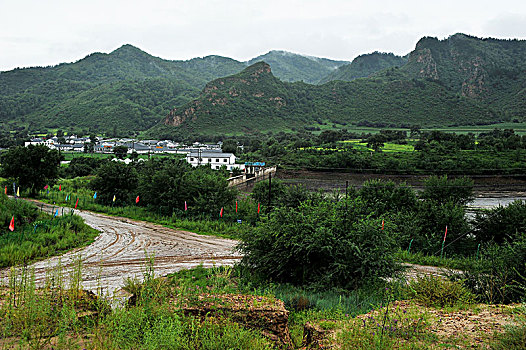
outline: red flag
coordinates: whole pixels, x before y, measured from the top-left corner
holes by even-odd
[[[9,226],[9,230],[12,231],[14,231],[14,216],[13,216]]]
[[[185,211],[187,211],[187,203],[185,200]]]
[[[223,208],[222,206],[220,213],[220,217],[224,216],[223,215]]]
[[[136,199],[135,203],[136,201],[136,205],[139,201],[139,196],[137,196]]]
[[[447,234],[447,225],[446,227],[443,241],[445,242]]]
[[[61,191],[61,185],[59,185],[59,191]]]
[[[74,207],[76,210],[79,200],[79,198],[77,198],[76,203]]]
[[[238,203],[236,200],[236,214],[238,211]]]
[[[5,193],[7,196],[7,186],[5,186]]]
[[[384,220],[382,220],[382,228],[380,229],[384,230]]]
[[[48,189],[48,185],[45,185],[44,188],[44,190],[47,190]]]
[[[260,203],[258,203],[258,211],[257,211],[259,215],[260,211]]]

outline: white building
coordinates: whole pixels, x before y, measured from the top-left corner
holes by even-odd
[[[232,153],[211,152],[201,151],[191,151],[193,152],[187,153],[186,160],[188,163],[195,167],[201,165],[210,165],[212,169],[219,169],[224,166],[230,171],[235,168],[244,169],[244,164],[235,164],[236,156]]]

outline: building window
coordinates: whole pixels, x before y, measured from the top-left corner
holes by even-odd
[[[216,168],[217,169],[221,168],[217,165]]]
[[[208,162],[212,162],[212,161],[211,157],[209,160],[208,158]]]
[[[225,157],[224,162],[227,162],[227,159]]]
[[[193,162],[194,160],[194,158],[190,158],[190,161]]]
[[[216,159],[216,163],[220,162],[219,161],[219,159]]]

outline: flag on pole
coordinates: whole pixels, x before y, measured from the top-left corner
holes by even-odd
[[[61,184],[59,184],[59,191],[61,191]]]
[[[19,187],[17,187],[17,191],[16,196],[19,197],[20,197],[19,191]]]
[[[258,203],[258,208],[257,212],[259,215],[260,211],[260,203]]]
[[[382,220],[382,228],[380,229],[384,230],[384,220]]]
[[[54,217],[58,216],[59,210],[57,209],[54,215]]]
[[[65,197],[65,201],[66,203],[68,199],[68,195],[66,195]]]
[[[76,210],[79,200],[79,198],[77,198],[76,203],[74,207]]]
[[[97,197],[97,192],[95,192],[93,196],[94,199],[98,198]]]
[[[45,185],[44,188],[44,190],[47,190],[49,186],[47,185]]]
[[[184,202],[185,206],[185,211],[187,211],[188,207],[187,206],[187,202],[186,201]]]
[[[116,196],[115,194],[112,201],[115,202],[116,198]]]
[[[447,225],[446,225],[444,237],[443,242],[445,242],[447,234]]]
[[[137,205],[139,202],[139,196],[137,196],[135,201]]]
[[[7,186],[5,186],[5,193],[7,196]]]
[[[9,230],[12,231],[14,231],[14,216],[13,216],[9,226]]]
[[[236,201],[236,214],[238,211],[238,201]]]
[[[222,219],[223,215],[223,206],[220,211],[220,216]]]

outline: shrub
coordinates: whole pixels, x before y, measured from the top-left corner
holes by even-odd
[[[410,297],[427,306],[441,307],[454,306],[473,303],[476,298],[462,283],[461,281],[451,281],[440,277],[428,275],[430,276],[417,277],[418,278],[409,282],[408,287],[408,293]]]
[[[481,255],[481,259],[470,269],[463,274],[462,278],[465,279],[468,287],[486,301],[490,303],[501,303],[518,302],[526,300],[526,233],[521,233],[514,242],[507,242],[500,246],[495,244],[490,245],[482,249]]]
[[[517,200],[505,207],[500,207],[489,210],[482,214],[478,213],[474,221],[475,221],[475,235],[478,241],[487,242],[493,241],[499,244],[514,240],[519,232],[526,232],[526,202]]]
[[[473,199],[473,180],[464,177],[450,180],[445,176],[440,177],[438,176],[432,176],[424,181],[424,190],[419,197],[425,200],[430,200],[439,203],[453,202],[454,204],[464,205]]]
[[[326,287],[334,286],[350,289],[360,286],[365,280],[376,277],[386,277],[392,275],[397,267],[394,255],[395,245],[387,226],[385,231],[381,229],[381,221],[361,214],[364,204],[359,199],[337,202],[323,201],[318,203],[304,202],[297,208],[279,208],[274,211],[269,219],[249,233],[242,235],[242,242],[239,247],[244,254],[242,264],[265,278],[301,285],[317,284]]]

